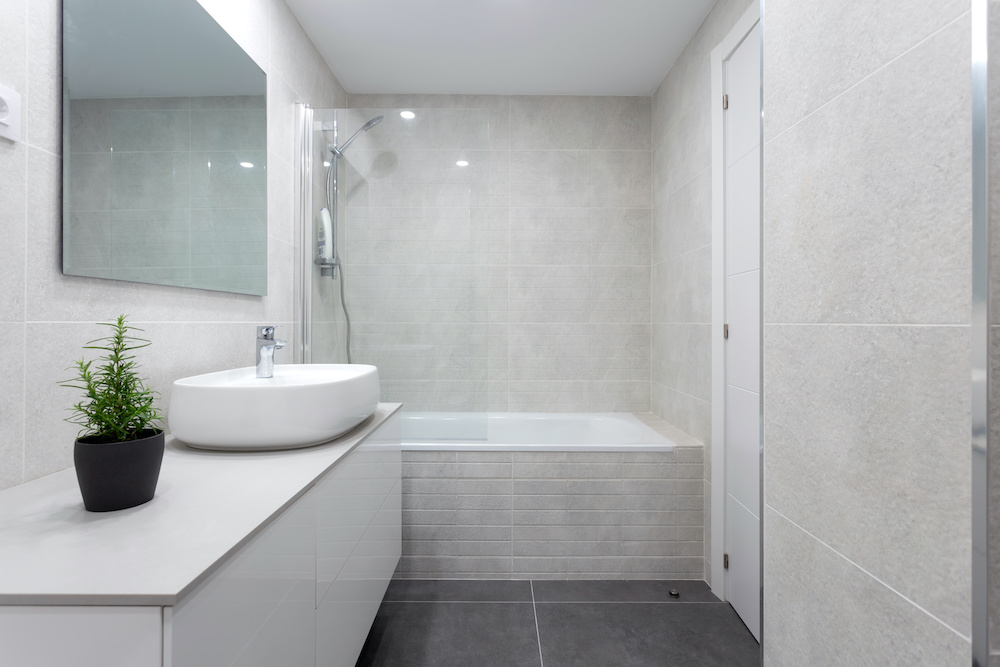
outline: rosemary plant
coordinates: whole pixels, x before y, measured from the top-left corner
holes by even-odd
[[[161,430],[161,414],[154,404],[157,393],[147,387],[138,373],[139,366],[132,352],[150,345],[150,341],[129,334],[143,330],[127,325],[126,315],[120,315],[115,322],[99,323],[112,329],[110,335],[89,342],[83,349],[104,351],[99,367],[92,368],[92,361],[81,359],[76,362],[77,378],[60,383],[61,386],[84,391],[84,399],[72,406],[73,416],[66,420],[81,426],[80,438],[86,437],[93,442],[123,442],[143,438]]]

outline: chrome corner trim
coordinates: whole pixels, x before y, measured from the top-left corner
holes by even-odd
[[[311,213],[312,205],[312,174],[313,154],[312,145],[313,109],[302,101],[295,104],[295,158],[294,162],[295,180],[295,240],[299,250],[296,262],[296,312],[295,320],[298,327],[294,356],[295,363],[311,363],[311,335],[313,256]]]
[[[765,237],[764,232],[764,180],[766,176],[764,170],[764,102],[765,98],[764,75],[765,27],[765,12],[766,0],[760,0],[760,106],[759,149],[759,220],[760,224],[759,265],[759,363],[759,457],[759,534],[760,632],[759,654],[761,666],[765,663],[764,645],[765,639],[765,592],[764,577],[765,555],[765,462],[766,450],[765,446],[764,401],[765,397],[764,376],[765,365],[764,344],[765,339],[764,332],[764,275],[766,270],[764,246]]]
[[[971,0],[972,149],[972,247],[971,363],[972,416],[971,425],[972,463],[972,588],[971,592],[972,610],[971,642],[973,667],[988,667],[990,651],[989,620],[989,505],[988,430],[989,406],[989,222],[989,138],[988,91],[989,0]]]

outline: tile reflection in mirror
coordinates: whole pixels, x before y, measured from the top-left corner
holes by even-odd
[[[264,73],[194,0],[111,0],[100,3],[67,0],[64,4],[64,183],[63,272],[67,274],[261,295],[266,294],[266,85]]]

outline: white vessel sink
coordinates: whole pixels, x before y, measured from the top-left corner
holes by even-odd
[[[355,364],[298,364],[274,366],[274,378],[257,379],[255,366],[188,377],[174,382],[168,413],[169,429],[176,438],[195,448],[219,450],[272,450],[305,447],[328,441],[349,431],[366,419],[375,411],[380,395],[378,372],[376,366]]]

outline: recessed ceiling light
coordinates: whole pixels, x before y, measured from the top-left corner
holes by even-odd
[[[254,165],[252,163],[245,161],[241,162],[240,165],[245,168],[253,168]]]
[[[400,116],[405,119],[409,120],[410,119],[414,119],[416,114],[412,111],[406,110],[400,112]]]
[[[465,160],[460,160],[456,162],[457,167],[458,166],[463,167],[469,166],[469,162]]]

